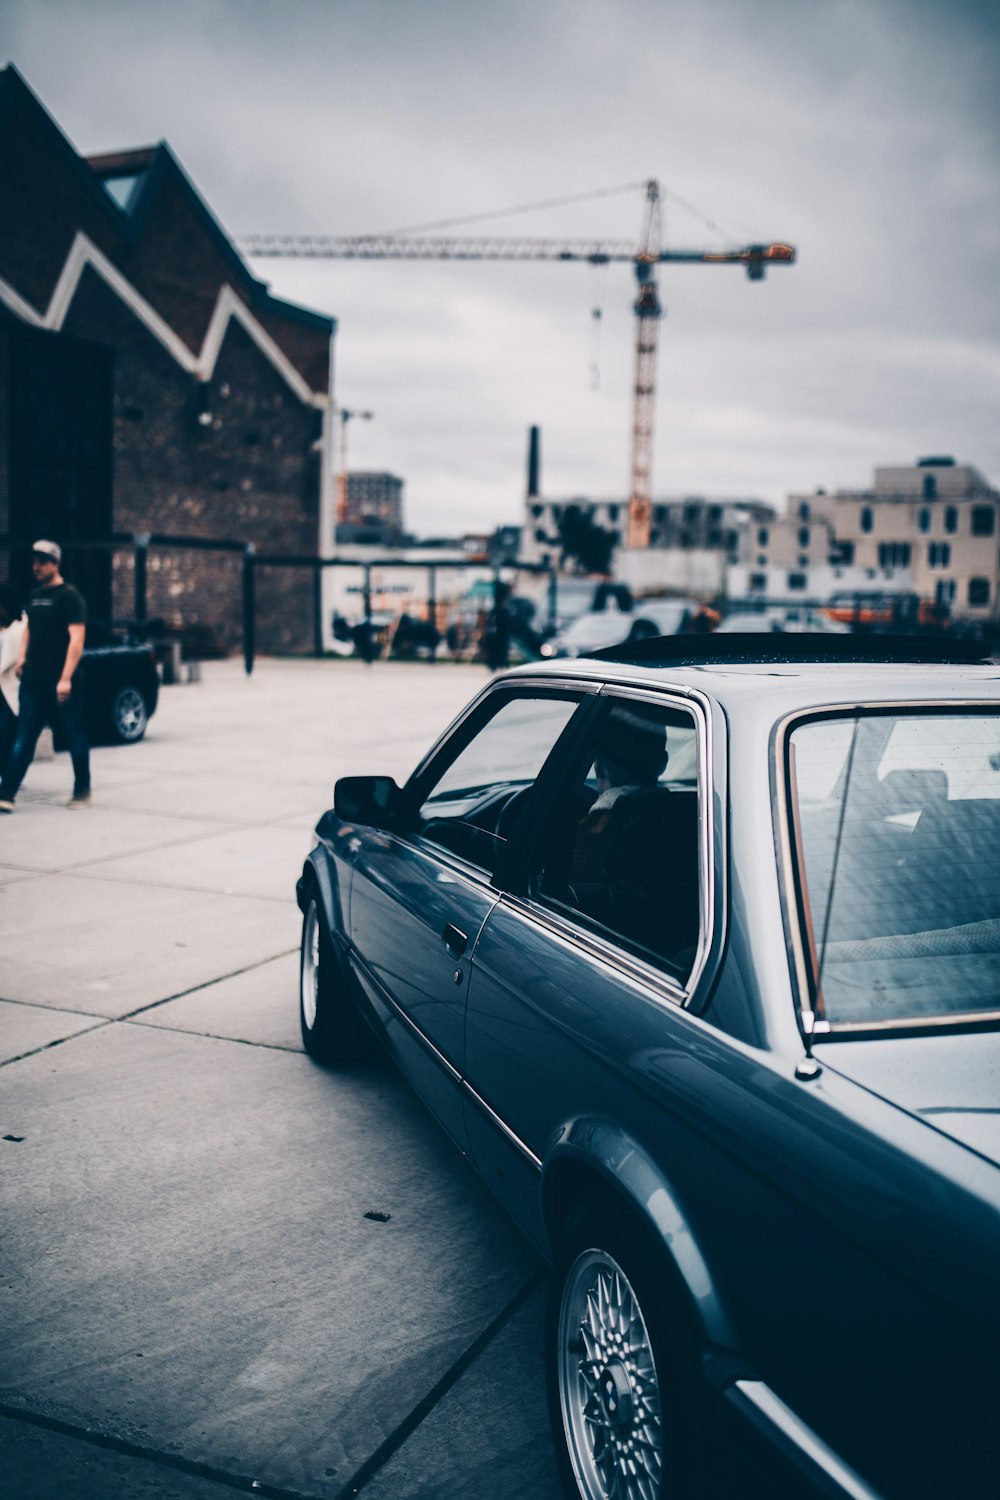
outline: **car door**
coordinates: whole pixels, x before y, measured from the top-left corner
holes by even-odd
[[[460,1087],[464,1071],[466,987],[471,957],[483,925],[499,894],[493,880],[506,849],[510,827],[525,811],[538,772],[588,694],[584,690],[508,682],[487,693],[459,723],[404,789],[402,821],[391,831],[374,831],[365,837],[357,857],[351,895],[351,944],[355,969],[398,1061],[439,1119],[464,1150],[466,1143]]]
[[[711,867],[703,776],[705,722],[688,708],[645,693],[604,695],[598,710],[550,776],[544,794],[546,814],[524,844],[522,867],[512,865],[509,889],[491,912],[475,953],[466,1026],[467,1126],[471,1150],[479,1168],[533,1237],[542,1239],[537,1200],[538,1169],[556,1128],[569,1119],[591,1112],[598,1118],[633,1115],[638,1092],[626,1079],[633,1059],[664,1045],[664,1021],[673,1013],[681,1030],[692,1023],[679,1006],[704,966],[710,925]]]

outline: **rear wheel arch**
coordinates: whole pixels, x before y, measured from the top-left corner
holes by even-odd
[[[585,1201],[601,1200],[610,1215],[621,1214],[630,1219],[637,1231],[657,1246],[666,1275],[671,1281],[674,1300],[691,1313],[696,1339],[705,1347],[735,1351],[738,1347],[728,1316],[708,1263],[679,1198],[659,1167],[641,1147],[618,1128],[593,1121],[578,1121],[568,1128],[555,1152],[545,1163],[541,1185],[543,1218],[550,1247],[556,1245],[567,1224]]]

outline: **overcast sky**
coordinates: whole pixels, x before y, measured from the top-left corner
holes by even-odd
[[[1000,22],[1000,7],[982,0],[360,0],[175,0],[163,8],[113,0],[0,0],[0,43],[79,151],[88,153],[167,140],[227,231],[356,234],[401,228],[655,178],[704,217],[665,199],[664,243],[678,248],[781,239],[798,246],[799,263],[752,284],[737,267],[663,267],[654,493],[759,497],[780,503],[790,491],[865,486],[875,465],[951,453],[1000,482]],[[254,268],[279,294],[338,317],[337,398],[376,417],[350,426],[350,467],[392,470],[406,481],[407,523],[423,535],[520,519],[528,425],[541,425],[545,496],[627,494],[633,351],[631,267],[257,261]],[[553,238],[600,235],[639,240],[643,194],[631,192],[469,227],[461,233],[499,232]],[[594,306],[602,307],[599,389],[592,389]]]

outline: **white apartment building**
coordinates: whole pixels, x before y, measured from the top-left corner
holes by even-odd
[[[974,466],[955,463],[951,457],[931,457],[908,466],[876,467],[872,489],[791,496],[785,525],[824,523],[830,528],[832,558],[871,578],[908,572],[911,589],[923,600],[947,606],[955,617],[983,621],[1000,619],[1000,495]]]

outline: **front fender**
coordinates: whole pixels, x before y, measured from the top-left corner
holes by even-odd
[[[305,860],[302,873],[296,885],[296,897],[299,908],[304,911],[309,892],[314,889],[318,892],[320,903],[327,929],[334,941],[342,945],[346,939],[344,890],[334,862],[322,844],[317,844]]]
[[[699,1321],[705,1341],[716,1348],[733,1350],[737,1347],[732,1328],[710,1270],[682,1206],[664,1173],[648,1154],[620,1128],[595,1117],[580,1117],[564,1125],[554,1138],[544,1160],[541,1187],[544,1217],[550,1241],[554,1240],[566,1212],[580,1192],[599,1185],[628,1202],[636,1215],[663,1244],[664,1251],[688,1297]]]

